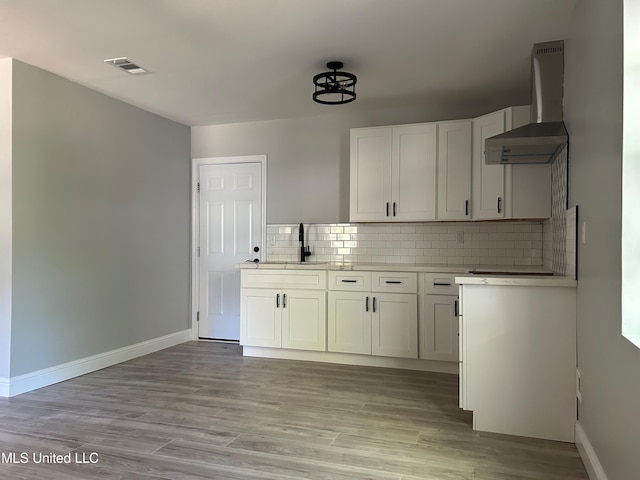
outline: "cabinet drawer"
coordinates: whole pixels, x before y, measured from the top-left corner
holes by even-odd
[[[242,288],[285,288],[323,290],[326,289],[327,281],[327,272],[322,270],[271,270],[251,269],[251,270],[241,270],[241,284]]]
[[[417,293],[417,274],[408,272],[371,272],[371,292],[404,293]]]
[[[329,290],[350,291],[371,291],[371,272],[351,271],[347,272],[339,271],[328,271],[329,275],[328,279],[329,285]]]
[[[427,294],[450,295],[458,295],[458,285],[454,282],[455,274],[446,273],[442,274],[436,273],[423,273],[423,288],[422,292]]]

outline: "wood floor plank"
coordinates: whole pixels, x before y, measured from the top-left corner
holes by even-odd
[[[472,431],[472,414],[458,409],[458,380],[456,375],[367,367],[242,357],[240,346],[205,342],[190,342],[10,399],[0,399],[0,452],[24,452],[99,454],[98,464],[0,464],[0,480],[73,480],[78,479],[163,480],[437,480],[589,480],[574,444]]]
[[[222,465],[260,472],[283,475],[298,479],[321,480],[400,480],[399,474],[381,472],[369,469],[365,466],[339,464],[335,462],[326,462],[320,459],[305,459],[290,455],[283,456],[272,452],[254,450],[246,451],[227,447],[221,448],[214,446],[189,442],[175,441],[165,446],[156,453],[156,455],[174,458],[186,458],[204,463]]]

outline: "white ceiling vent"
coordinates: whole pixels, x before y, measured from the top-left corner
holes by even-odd
[[[117,58],[107,59],[103,61],[112,65],[130,74],[135,75],[140,74],[151,73],[151,72],[138,65],[134,63],[126,57],[121,57]]]

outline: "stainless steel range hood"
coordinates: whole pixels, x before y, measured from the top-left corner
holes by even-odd
[[[556,41],[535,44],[532,51],[531,62],[531,82],[532,98],[531,123],[485,140],[485,164],[517,164],[550,163],[568,143],[568,136],[563,121],[562,107],[564,66],[563,55],[563,41]]]

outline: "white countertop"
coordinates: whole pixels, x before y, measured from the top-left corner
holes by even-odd
[[[549,276],[543,275],[491,275],[469,274],[455,277],[455,283],[462,285],[482,285],[505,286],[530,286],[553,287],[577,287],[577,280],[570,277],[558,275]]]
[[[457,274],[455,280],[457,284],[480,285],[542,286],[577,287],[577,281],[569,277],[554,275],[539,275],[551,271],[541,266],[499,266],[495,265],[487,266],[480,265],[472,266],[441,264],[405,264],[371,263],[292,262],[273,262],[236,264],[239,269],[329,270],[346,271],[393,271],[427,273],[442,273]],[[483,273],[470,273],[477,270]]]
[[[468,273],[471,267],[459,265],[435,264],[401,264],[379,263],[342,263],[320,262],[264,262],[258,263],[248,262],[250,263],[237,264],[235,268],[246,269],[299,269],[353,271],[392,271],[415,272],[456,273]],[[537,267],[538,271],[542,267]]]

